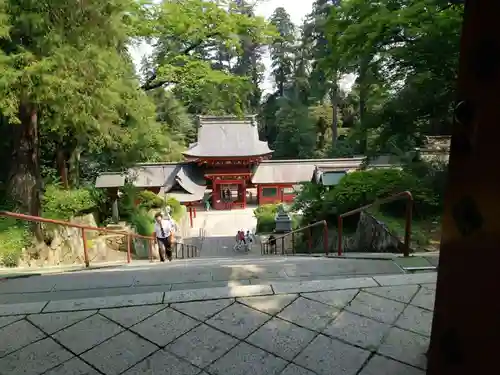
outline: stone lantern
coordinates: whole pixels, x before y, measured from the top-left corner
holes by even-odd
[[[278,212],[275,218],[275,232],[278,233],[286,233],[292,231],[292,220],[290,216],[285,210],[283,206],[284,205],[280,205],[278,209]]]

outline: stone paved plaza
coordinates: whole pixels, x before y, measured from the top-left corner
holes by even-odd
[[[242,374],[263,375],[271,374],[292,375],[424,375],[426,366],[425,353],[428,347],[433,308],[436,273],[420,273],[308,281],[278,281],[263,285],[245,285],[68,300],[0,304],[0,375],[32,374],[69,375],[84,374],[113,374],[238,375]]]

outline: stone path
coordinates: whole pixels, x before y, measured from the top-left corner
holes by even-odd
[[[152,293],[136,295],[0,305],[0,375],[29,374],[110,374],[241,375],[246,374],[315,375],[423,375],[426,363],[424,354],[428,347],[434,297],[436,273],[404,274],[345,279],[296,282],[274,282],[269,285],[253,285]]]
[[[200,257],[232,257],[246,254],[234,252],[233,248],[237,231],[242,229],[246,230],[255,231],[256,225],[256,219],[253,214],[255,207],[251,208],[228,211],[204,211],[198,212],[197,217],[194,222],[194,227],[191,232],[193,237],[198,236],[200,228],[204,228],[206,237],[201,247]],[[260,247],[256,246],[252,252],[255,255],[260,255]]]

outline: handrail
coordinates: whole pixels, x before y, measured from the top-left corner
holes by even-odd
[[[128,232],[112,230],[105,228],[89,226],[71,222],[53,219],[50,219],[37,216],[28,215],[6,211],[0,211],[0,217],[9,217],[28,221],[45,223],[61,225],[81,229],[82,235],[84,255],[84,262],[87,269],[90,265],[85,231],[88,230],[96,231],[106,233],[122,235],[127,236],[127,263],[131,263],[131,250],[132,238],[137,238],[149,240],[151,241],[150,245],[148,249],[150,261],[153,261],[152,250],[152,244],[155,239],[154,236],[146,236]],[[187,245],[188,257],[190,253],[189,254],[190,247],[194,247],[191,251],[192,256],[198,252],[194,245]],[[182,254],[184,258],[184,246],[182,246]]]
[[[400,199],[407,198],[406,212],[406,216],[405,233],[403,253],[405,257],[409,256],[411,233],[412,217],[413,201],[413,197],[410,191],[404,191],[385,198],[379,199],[370,204],[363,206],[353,210],[349,211],[338,216],[338,256],[342,256],[342,240],[343,218],[359,213],[375,205],[379,205],[399,200]]]
[[[274,242],[282,240],[282,251],[284,254],[284,247],[283,245],[285,237],[292,236],[292,242],[295,235],[297,233],[303,232],[304,230],[309,229],[322,225],[323,226],[324,246],[325,254],[327,257],[329,252],[328,249],[328,228],[326,220],[322,220],[317,222],[316,222],[300,228],[293,230],[282,235],[274,238]],[[311,234],[309,231],[309,236],[308,241],[309,251],[311,251],[312,245],[312,241]],[[270,245],[269,240],[261,244],[261,249],[262,254],[265,247]],[[294,251],[293,247],[291,251]]]

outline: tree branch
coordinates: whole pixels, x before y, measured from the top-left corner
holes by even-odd
[[[149,91],[161,87],[166,84],[171,82],[167,80],[163,80],[154,82],[157,78],[157,74],[155,73],[148,78],[147,78],[145,84],[141,85],[141,89],[145,91]],[[178,55],[187,55],[194,50],[199,47],[205,42],[209,39],[213,38],[217,36],[222,36],[220,32],[214,32],[207,34],[204,38],[197,41],[178,53]]]

